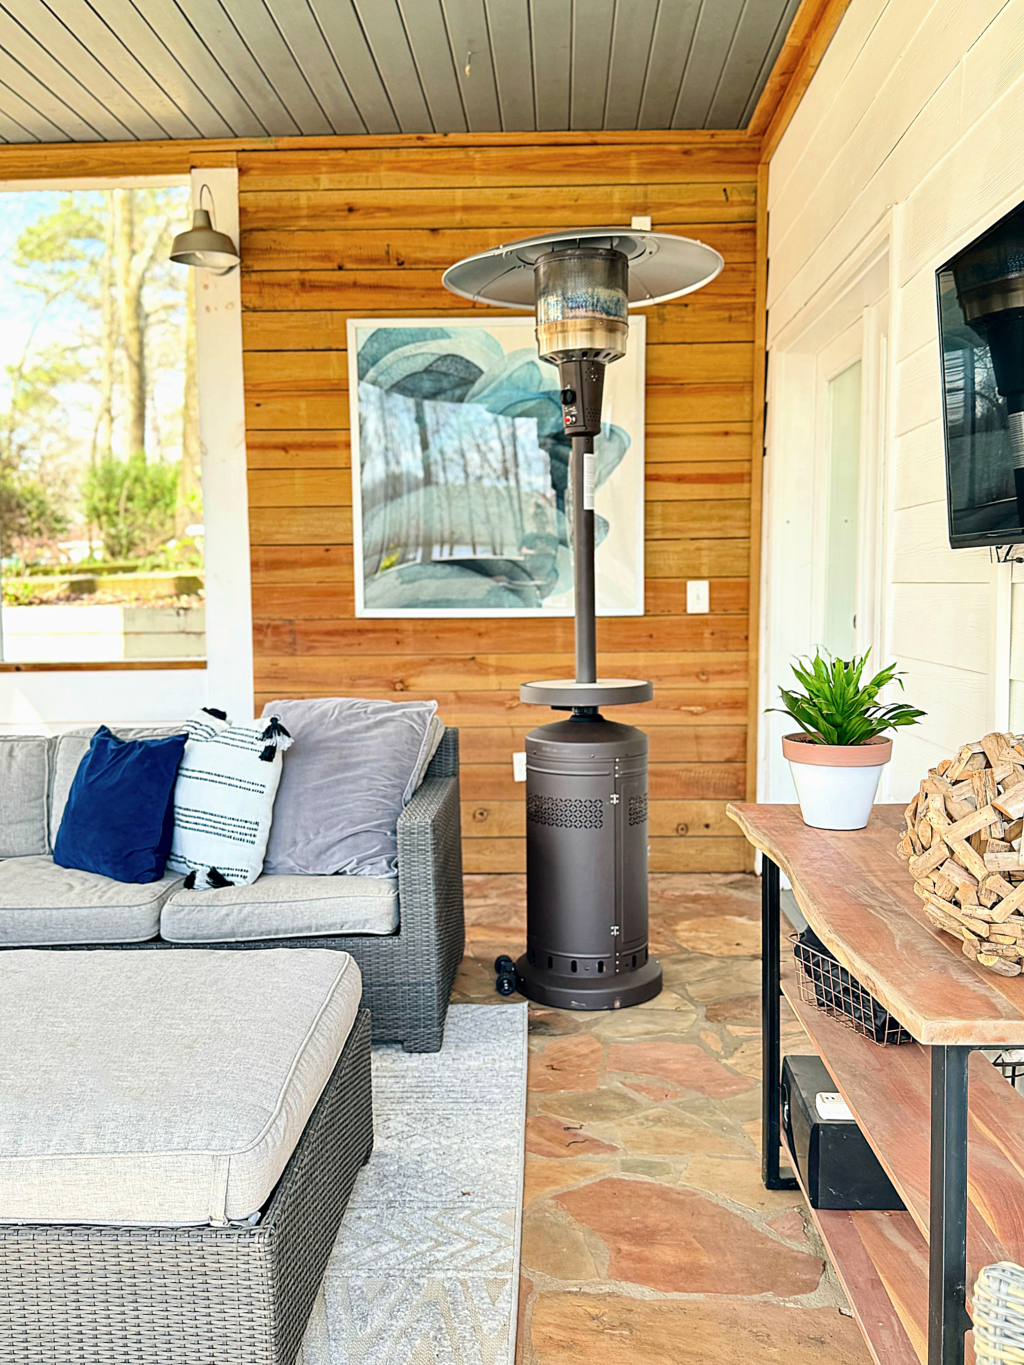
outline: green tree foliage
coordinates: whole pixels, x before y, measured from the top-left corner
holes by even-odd
[[[178,463],[147,463],[142,452],[136,452],[123,461],[111,456],[104,457],[91,468],[86,478],[84,489],[85,512],[90,521],[99,529],[105,556],[116,561],[149,554],[173,534],[178,487]]]
[[[68,527],[68,519],[63,507],[55,502],[49,491],[38,481],[23,478],[0,471],[0,527],[11,548],[29,541],[48,540],[64,535]]]
[[[201,520],[195,406],[189,399],[186,371],[195,354],[187,344],[191,310],[185,308],[190,278],[167,260],[171,237],[187,212],[183,191],[147,188],[109,191],[31,192],[9,196],[24,224],[6,257],[7,278],[0,288],[20,331],[17,357],[0,368],[0,555],[27,554],[30,559],[57,560],[57,538],[102,539],[105,555],[149,554],[175,533],[177,483],[189,511],[176,514],[181,526]]]

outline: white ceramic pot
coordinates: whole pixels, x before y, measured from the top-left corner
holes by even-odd
[[[844,746],[819,744],[800,733],[782,737],[783,752],[790,764],[804,822],[809,826],[822,829],[849,830],[864,828],[868,821],[883,767],[891,758],[893,740],[879,736],[858,745]]]

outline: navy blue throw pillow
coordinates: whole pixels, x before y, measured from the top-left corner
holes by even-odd
[[[121,740],[104,725],[98,729],[75,774],[54,846],[53,861],[61,866],[100,874],[121,882],[148,883],[162,879],[173,833],[173,796],[178,767],[184,752],[187,734],[149,740]]]

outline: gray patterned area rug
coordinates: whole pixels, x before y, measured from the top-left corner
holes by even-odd
[[[518,1291],[527,1058],[527,1005],[462,1005],[450,1007],[443,1050],[436,1054],[405,1054],[400,1047],[384,1046],[373,1049],[374,1154],[358,1178],[296,1365],[513,1365]]]

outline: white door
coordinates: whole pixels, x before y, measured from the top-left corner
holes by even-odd
[[[762,583],[761,705],[766,708],[779,706],[779,686],[794,686],[791,662],[820,648],[845,659],[871,651],[868,667],[881,666],[884,496],[883,459],[888,310],[887,254],[861,276],[846,295],[808,321],[770,354],[765,466]],[[788,767],[781,756],[780,736],[797,728],[785,714],[770,713],[762,717],[759,742],[758,800],[792,802],[796,797]]]

